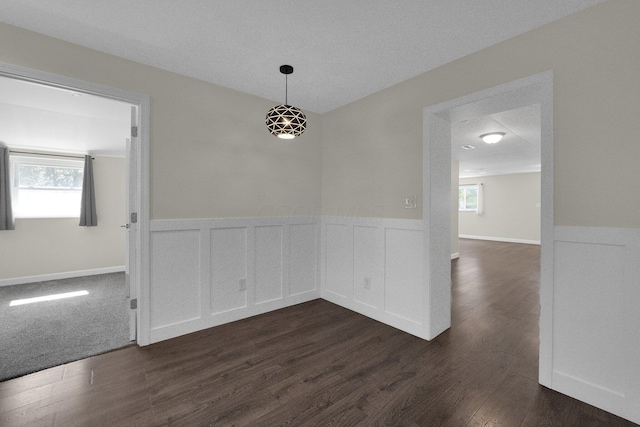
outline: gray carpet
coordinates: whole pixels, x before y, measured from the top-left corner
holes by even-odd
[[[100,275],[19,285],[0,287],[0,381],[38,371],[50,367],[77,360],[125,346],[129,344],[129,316],[126,303],[125,273],[112,273]],[[85,296],[14,306],[9,306],[12,300],[76,291],[86,290],[90,293]]]

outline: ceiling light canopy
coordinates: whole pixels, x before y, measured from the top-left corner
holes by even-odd
[[[267,114],[265,122],[270,133],[275,136],[282,139],[292,139],[302,134],[306,128],[306,117],[302,111],[298,108],[288,104],[288,85],[287,76],[293,73],[293,67],[289,65],[281,65],[280,72],[285,75],[285,104],[278,105],[270,109]]]
[[[500,141],[505,136],[505,132],[491,132],[493,133],[488,133],[481,135],[480,136],[480,137],[485,143],[490,144],[494,144]]]

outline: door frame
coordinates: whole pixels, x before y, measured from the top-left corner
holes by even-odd
[[[149,224],[150,217],[149,204],[149,171],[150,97],[147,95],[95,83],[24,67],[0,62],[0,76],[37,83],[126,102],[138,107],[138,120],[139,124],[138,135],[139,146],[138,150],[136,186],[137,191],[136,204],[138,208],[138,231],[135,235],[135,277],[130,278],[135,282],[137,300],[136,327],[137,343],[143,346],[149,344],[150,309],[149,304]]]
[[[533,104],[540,104],[541,108],[541,272],[540,297],[541,311],[539,323],[540,333],[539,364],[539,383],[551,388],[552,378],[553,310],[554,212],[554,147],[553,124],[553,71],[547,71],[425,108],[423,112],[423,189],[424,253],[425,319],[429,339],[434,338],[451,326],[451,283],[450,272],[451,246],[451,146],[450,133],[451,123]]]
[[[137,183],[137,160],[139,156],[139,139],[137,135],[137,130],[139,126],[138,114],[139,106],[130,104],[131,113],[130,116],[130,125],[132,130],[129,137],[126,140],[126,149],[127,153],[126,160],[126,197],[125,222],[124,226],[127,234],[126,255],[127,262],[126,269],[127,304],[129,305],[129,313],[130,321],[129,323],[130,341],[137,341],[137,315],[138,311],[132,301],[133,300],[137,301],[137,261],[136,243],[138,230],[138,226],[137,222],[132,222],[132,212],[138,212]],[[133,275],[134,280],[130,279]],[[134,127],[136,131],[134,134]]]

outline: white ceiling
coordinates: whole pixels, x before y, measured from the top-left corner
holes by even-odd
[[[0,102],[8,104],[51,111],[78,116],[128,122],[130,118],[130,104],[123,102],[106,98],[73,91],[0,76]]]
[[[1,0],[0,5],[0,21],[119,56],[279,102],[284,102],[284,79],[278,68],[283,64],[293,65],[296,71],[289,78],[289,103],[312,112],[324,113],[459,58],[599,3],[604,0],[265,0],[135,0]]]
[[[541,171],[541,153],[541,137],[540,104],[528,106],[485,116],[451,125],[452,158],[459,161],[459,178]],[[480,139],[480,135],[492,132],[505,132],[504,138],[496,144],[487,144]],[[465,150],[460,147],[464,145],[470,145],[476,148]]]
[[[126,103],[114,100],[9,78],[0,77],[0,145],[5,145],[14,150],[23,150],[83,154],[86,153],[101,156],[125,157],[126,141],[130,134],[131,105]]]

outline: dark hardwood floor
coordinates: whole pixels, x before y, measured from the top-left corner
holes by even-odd
[[[153,426],[168,425],[201,426],[359,426],[630,426],[635,424],[537,385],[539,246],[465,240],[461,241],[461,259],[452,262],[453,290],[453,327],[430,343],[322,300],[318,300],[141,348],[134,346],[0,383],[0,426]]]

